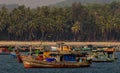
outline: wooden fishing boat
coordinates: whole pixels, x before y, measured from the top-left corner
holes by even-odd
[[[116,51],[115,50],[114,48],[109,48],[111,49],[105,49],[104,52],[112,53]]]
[[[39,58],[39,59],[34,56],[33,55],[33,54],[28,55],[28,56],[21,55],[19,54],[21,53],[17,52],[16,51],[18,59],[20,62],[21,60],[25,68],[71,68],[76,67],[74,68],[79,67],[89,67],[91,64],[91,60],[87,60],[87,58],[86,57],[82,57],[85,55],[77,54],[72,54],[69,52],[56,52],[44,51],[41,58]],[[51,61],[52,57],[54,59],[55,60]],[[31,52],[31,47],[30,49],[30,54]]]
[[[116,48],[108,48],[100,49],[100,48],[96,50],[93,50],[91,55],[90,56],[92,60],[92,62],[112,62],[116,60],[115,49]]]
[[[17,60],[19,63],[23,63],[23,59],[31,59],[32,57],[32,59],[34,58],[30,55],[22,55],[18,52],[20,51],[15,51],[17,59]],[[39,55],[36,59],[36,60],[40,60],[40,59]]]
[[[73,54],[69,53],[53,53],[52,51],[51,55],[53,55],[50,57],[54,58],[52,56],[54,55],[55,60],[54,61],[50,61],[46,59],[42,59],[38,60],[37,59],[32,57],[33,56],[30,57],[22,58],[23,64],[25,68],[70,68],[85,67],[89,67],[91,64],[91,60],[87,60],[87,58],[80,55]],[[76,57],[79,58],[77,61]]]
[[[16,58],[17,56],[17,61],[20,63],[22,63],[22,57],[24,56],[20,55],[20,54],[18,50],[15,50]]]
[[[54,62],[49,62],[42,60],[41,61],[37,60],[28,58],[30,59],[26,58],[24,58],[23,60],[23,64],[25,68],[71,68],[84,67],[89,67],[91,63],[89,61],[85,60],[82,62],[59,62],[53,61]]]
[[[8,46],[0,46],[0,55],[10,55],[10,51],[8,50]]]

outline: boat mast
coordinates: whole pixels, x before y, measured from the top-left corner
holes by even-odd
[[[28,47],[30,48],[30,56],[32,56],[32,46]]]

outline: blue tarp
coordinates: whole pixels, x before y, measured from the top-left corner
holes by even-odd
[[[47,63],[48,62],[51,62],[57,60],[54,58],[46,58]]]
[[[76,61],[76,60],[75,56],[69,55],[64,55],[63,57],[64,61],[68,61],[72,62]]]

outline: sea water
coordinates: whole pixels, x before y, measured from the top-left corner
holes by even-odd
[[[10,55],[0,55],[0,73],[120,73],[120,51],[118,54],[117,52],[117,57],[118,57],[117,61],[113,62],[106,62],[92,63],[91,67],[77,68],[27,68],[29,69],[24,68],[23,64],[22,63],[18,63],[16,59],[15,59]]]

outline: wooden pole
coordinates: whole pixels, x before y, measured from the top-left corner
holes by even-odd
[[[32,56],[32,46],[30,46],[30,56]]]

